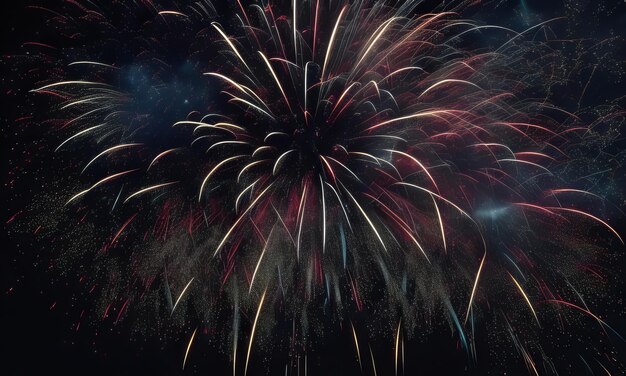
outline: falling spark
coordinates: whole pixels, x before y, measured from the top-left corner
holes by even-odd
[[[538,325],[540,326],[539,321],[534,308],[533,307],[527,295],[524,291],[522,287],[514,277],[509,272],[509,275],[522,295],[530,309]]]
[[[193,276],[183,289],[179,295],[172,309],[171,314],[173,314],[173,313],[180,301],[184,295],[188,288],[191,284],[195,278]]]
[[[185,367],[188,355],[194,339],[197,330],[197,326],[196,328],[193,332],[186,349],[182,367],[182,368],[184,371]]]
[[[465,322],[466,324],[471,310],[472,308],[473,302],[475,294],[478,284],[480,276],[486,256],[486,252],[485,252],[479,266],[474,283],[472,289],[468,306],[468,309],[466,315]]]
[[[267,290],[268,289],[265,289],[261,297],[257,310],[254,321],[247,350],[246,360],[244,372],[244,375],[247,375],[248,368],[250,355],[257,324],[261,311]]]
[[[362,365],[360,351],[358,340],[357,336],[356,331],[352,322],[350,322],[351,327],[355,344],[356,349],[357,353],[357,357],[359,365],[362,372]]]
[[[401,326],[401,318],[398,323],[397,332],[396,331],[395,350],[394,366],[395,368],[395,375],[398,375],[398,357],[400,344]]]

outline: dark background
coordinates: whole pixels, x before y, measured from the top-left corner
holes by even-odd
[[[142,338],[130,334],[132,317],[115,325],[92,325],[83,322],[84,327],[77,331],[74,327],[81,310],[63,308],[77,306],[72,295],[73,284],[51,286],[46,264],[39,253],[29,248],[28,237],[8,237],[4,230],[0,248],[0,373],[6,375],[29,375],[43,372],[55,374],[182,374],[180,367],[189,336],[182,336],[176,340],[161,341],[157,336]],[[556,25],[554,30],[565,38],[591,38],[599,40],[621,36],[605,47],[613,60],[596,71],[584,98],[584,105],[597,105],[613,99],[626,97],[626,78],[615,67],[626,60],[626,4],[622,0],[588,1],[541,0],[513,1],[504,0],[474,6],[470,15],[486,22],[521,30],[539,22],[558,16],[567,16],[567,20]],[[39,40],[38,24],[33,23],[32,14],[21,1],[4,1],[1,10],[2,59],[0,81],[2,134],[3,196],[0,218],[4,225],[29,202],[29,185],[38,184],[36,178],[21,176],[21,166],[15,167],[16,161],[35,159],[36,145],[28,145],[30,139],[37,139],[37,128],[23,130],[18,119],[26,115],[23,103],[27,102],[30,81],[16,74],[10,56],[24,53],[22,42]],[[456,349],[456,339],[451,336],[449,329],[441,328],[441,335],[432,335],[427,343],[413,344],[406,358],[419,365],[406,374],[486,374],[488,361],[480,361],[490,354],[481,353],[476,365],[468,369],[465,355]],[[360,374],[354,355],[351,333],[342,329],[335,340],[330,342],[307,361],[316,369],[312,374]],[[224,374],[230,371],[227,355],[214,352],[210,347],[204,348],[196,341],[185,374]],[[522,362],[507,366],[509,375],[528,374]],[[380,359],[380,375],[393,368],[389,360]],[[614,147],[616,151],[623,150],[626,145],[622,138]],[[616,228],[624,234],[626,223],[623,218]],[[251,363],[251,375],[263,369]],[[617,291],[614,296],[623,297],[623,291]],[[370,355],[362,348],[363,357]],[[480,353],[480,340],[477,344]]]

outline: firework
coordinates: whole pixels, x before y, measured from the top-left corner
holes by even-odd
[[[475,327],[498,317],[530,372],[537,373],[539,348],[528,349],[514,327],[536,325],[538,331],[557,315],[592,318],[605,331],[615,334],[577,292],[577,260],[591,260],[591,233],[603,234],[603,246],[624,244],[620,231],[610,224],[605,207],[610,206],[599,194],[568,181],[571,155],[590,133],[590,125],[577,114],[536,95],[555,59],[548,42],[531,40],[554,19],[521,31],[481,24],[463,18],[464,4],[424,14],[417,0],[394,5],[365,1],[346,2],[314,1],[235,3],[230,17],[210,1],[166,8],[157,2],[130,6],[130,12],[149,16],[129,44],[138,52],[132,62],[94,61],[89,53],[68,64],[58,76],[41,83],[32,94],[51,96],[64,119],[57,132],[64,136],[54,151],[73,158],[67,169],[83,187],[66,195],[63,211],[83,217],[108,215],[115,223],[110,238],[93,252],[98,263],[119,262],[123,280],[102,293],[109,298],[103,318],[112,304],[118,312],[116,322],[156,284],[166,297],[158,299],[162,320],[193,322],[181,367],[191,362],[190,348],[201,336],[200,327],[208,328],[230,353],[233,374],[246,374],[254,362],[255,340],[280,326],[289,328],[290,366],[299,366],[316,334],[337,327],[349,328],[359,366],[377,372],[374,349],[362,341],[366,326],[391,337],[394,373],[404,372],[404,338],[432,321],[448,323],[471,362],[476,359]],[[67,14],[53,16],[67,24],[96,23],[109,30],[117,27],[110,18],[114,5],[83,3]],[[488,49],[475,39],[484,32],[498,35],[498,46]],[[79,164],[76,155],[91,155]]]

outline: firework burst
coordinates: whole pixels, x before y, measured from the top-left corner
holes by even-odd
[[[33,93],[53,97],[64,117],[57,153],[94,152],[81,165],[71,164],[84,186],[65,197],[65,210],[83,217],[113,213],[117,225],[95,258],[121,260],[122,280],[105,293],[104,318],[114,308],[117,321],[156,284],[165,297],[157,310],[166,320],[194,322],[182,363],[184,368],[200,326],[208,328],[231,355],[233,374],[248,373],[259,332],[270,333],[277,326],[288,327],[290,353],[303,356],[319,334],[341,325],[353,338],[358,364],[376,369],[375,355],[362,341],[366,325],[392,338],[395,373],[404,370],[404,340],[426,323],[440,320],[449,324],[471,362],[476,356],[474,327],[497,315],[530,372],[537,372],[536,348],[529,350],[513,327],[520,324],[541,326],[555,314],[586,315],[613,336],[612,328],[589,308],[572,282],[578,260],[588,260],[590,229],[606,236],[605,244],[624,244],[620,233],[607,219],[603,197],[567,181],[572,152],[590,133],[590,126],[576,114],[553,105],[537,92],[555,63],[549,44],[530,41],[550,20],[521,32],[462,19],[463,4],[429,13],[418,12],[419,0],[394,5],[367,1],[344,2],[314,1],[235,3],[232,17],[218,16],[223,12],[207,0],[171,9],[152,2],[136,7],[153,18],[140,30],[170,29],[165,40],[142,35],[134,62],[122,64],[82,57],[70,63],[60,80],[43,82]],[[96,23],[113,30],[109,6],[75,3],[81,17],[56,14],[66,24]],[[496,48],[487,48],[475,39],[481,32],[502,35]],[[162,60],[158,52],[172,48],[183,52],[185,63]],[[112,256],[122,242],[143,249]]]

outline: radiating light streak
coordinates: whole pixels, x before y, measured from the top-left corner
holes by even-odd
[[[433,184],[435,188],[435,189],[439,190],[439,189],[434,179],[426,167],[421,162],[411,155],[407,153],[400,151],[392,149],[382,149],[384,150],[391,153],[399,154],[408,158],[418,165],[422,171],[424,171],[430,180]]]
[[[209,151],[216,147],[223,145],[250,145],[250,142],[232,140],[228,140],[226,141],[221,141],[214,144],[210,146],[207,150],[208,151]]]
[[[336,159],[329,156],[324,157],[327,158],[336,163],[348,172],[358,181],[362,183],[361,179],[351,170],[344,164]]]
[[[336,35],[336,33],[344,13],[348,7],[348,5],[344,5],[338,16],[332,31],[329,41],[324,60],[321,76],[321,80],[324,81],[325,77],[325,73],[328,61],[332,50]]]
[[[302,225],[304,221],[304,213],[306,206],[306,201],[308,184],[304,186],[299,206],[297,215],[298,229],[296,244],[296,250],[297,260],[299,261],[300,250],[301,238]]]
[[[405,233],[413,241],[429,263],[431,262],[423,247],[413,235],[408,224],[401,218],[396,214],[386,205],[381,201],[375,197],[367,193],[364,193],[366,196],[380,204],[384,209],[399,226]]]
[[[282,225],[284,229],[287,233],[293,245],[296,246],[296,242],[292,235],[290,231],[279,212],[273,204],[272,203],[272,207],[275,213]]]
[[[394,185],[402,185],[411,187],[416,189],[421,190],[432,195],[454,207],[456,209],[461,213],[471,220],[474,221],[470,215],[465,211],[457,205],[451,201],[440,195],[427,189],[417,185],[409,183],[403,182],[396,182],[398,183],[394,183]]]
[[[189,352],[196,334],[197,328],[197,326],[194,330],[187,346],[183,362],[182,368],[184,371]]]
[[[311,60],[315,62],[316,44],[317,38],[318,20],[319,6],[320,0],[316,0],[315,10],[313,28],[313,33],[312,52],[312,56]]]
[[[75,138],[85,134],[92,131],[93,130],[100,128],[106,125],[107,124],[102,124],[94,126],[93,126],[78,132],[61,143],[55,150],[55,152],[57,151],[64,145],[68,142]]]
[[[273,185],[275,183],[271,183],[265,188],[242,214],[231,227],[222,239],[216,248],[214,254],[214,258],[218,253],[219,251],[228,239],[232,232],[244,218],[247,213],[248,213]]]
[[[237,349],[238,344],[239,322],[239,309],[238,304],[239,303],[235,302],[233,318],[233,376],[236,376],[237,362]]]
[[[402,321],[400,317],[398,324],[396,335],[395,344],[395,356],[394,361],[395,375],[397,376],[398,374],[398,364],[399,346],[401,330],[401,323]]]
[[[334,192],[334,193],[341,207],[344,214],[344,216],[346,220],[346,222],[351,230],[352,230],[352,227],[346,211],[345,208],[346,208],[337,191],[334,187],[327,182],[324,183]]]
[[[69,64],[68,65],[68,66],[79,65],[92,65],[101,66],[113,69],[119,70],[121,68],[116,67],[112,65],[107,64],[93,61],[77,61]]]
[[[87,163],[83,169],[82,168],[81,174],[84,173],[87,168],[99,158],[102,156],[115,151],[123,149],[128,148],[139,146],[141,146],[144,144],[136,143],[131,143],[127,144],[122,144],[114,146],[103,151],[97,155]]]
[[[477,288],[484,262],[486,258],[486,252],[485,252],[479,266],[474,283],[472,289],[469,302],[465,320],[464,324],[466,324],[470,313],[472,308],[473,302]]]
[[[533,307],[530,300],[520,284],[518,282],[510,273],[508,273],[511,278],[522,295],[530,309],[538,325],[540,326],[540,324],[534,308]]]
[[[65,81],[49,84],[36,89],[31,90],[31,92],[36,92],[56,87],[60,86],[71,85],[86,85],[101,86],[110,87],[110,85],[104,83],[89,81],[82,81],[78,80],[80,81]]]
[[[238,184],[240,180],[244,173],[248,171],[250,169],[258,165],[272,161],[269,159],[261,159],[263,160],[258,160],[250,163],[243,167],[240,171],[237,176],[237,182]]]
[[[377,376],[377,370],[374,357],[373,352],[370,345],[368,345],[369,351],[371,357],[373,372],[374,376]]]
[[[404,67],[396,70],[390,73],[383,78],[379,81],[378,82],[379,84],[384,81],[385,81],[389,78],[399,73],[411,70],[419,70],[423,72],[424,72],[424,69],[420,67],[414,66],[410,66],[408,67]]]
[[[268,112],[262,109],[258,106],[244,99],[237,97],[234,97],[228,101],[231,102],[240,102],[245,104],[251,107],[261,113],[267,116],[272,120],[276,120],[275,117]]]
[[[362,367],[361,356],[356,331],[352,322],[350,320],[350,323],[352,331],[356,349],[357,353],[357,356],[358,362],[362,373],[363,368]]]
[[[288,136],[290,135],[284,132],[276,131],[274,131],[269,133],[264,137],[263,141],[266,142],[267,142],[268,139],[274,136]]]
[[[175,11],[161,11],[157,13],[160,15],[174,15],[181,16],[186,18],[190,18],[188,16],[182,13]]]
[[[147,169],[147,171],[161,158],[175,151],[182,150],[182,148],[171,148],[173,149],[169,149],[160,153],[152,160]]]
[[[379,28],[374,32],[375,36],[368,41],[369,43],[365,51],[359,60],[355,65],[352,71],[353,73],[356,72],[361,63],[366,57],[374,46],[384,33],[391,24],[399,18],[397,17],[392,17],[379,26]]]
[[[61,107],[61,110],[65,110],[65,109],[79,105],[85,103],[91,104],[93,103],[97,103],[98,100],[103,99],[110,99],[110,96],[90,96],[80,100],[75,101]]]
[[[270,150],[275,148],[275,147],[268,145],[264,145],[266,146],[262,146],[255,149],[252,154],[251,157],[256,157],[257,154],[266,150]]]
[[[479,86],[471,82],[465,80],[453,79],[444,79],[440,81],[439,81],[425,89],[418,97],[418,99],[420,98],[432,90],[441,85],[449,83],[461,83],[463,84],[472,86],[479,89],[479,90],[483,90]]]
[[[250,338],[247,350],[246,360],[244,372],[244,375],[247,375],[248,366],[249,364],[249,359],[252,345],[256,329],[257,324],[261,311],[265,297],[267,289],[268,288],[266,288],[261,297],[254,320]]]
[[[261,263],[270,243],[270,240],[272,236],[273,230],[274,232],[274,227],[272,227],[272,231],[271,229],[269,236],[268,234],[268,239],[262,250],[261,255],[260,255],[251,278],[249,289],[249,294],[251,293],[254,282]]]
[[[431,195],[437,216],[440,229],[442,237],[444,252],[447,252],[446,236],[443,222],[442,218],[437,202],[433,196]]]
[[[231,49],[239,59],[246,67],[248,71],[252,72],[247,64],[240,54],[236,47],[234,45],[222,30],[218,27],[218,23],[214,22],[210,23],[218,32],[229,46]]]
[[[387,248],[378,231],[363,208],[362,208],[351,193],[344,187],[345,191],[355,204],[363,216],[366,220],[370,227],[373,231],[381,244],[382,245],[384,250],[387,251]]]
[[[325,252],[326,244],[326,206],[324,190],[324,183],[322,178],[321,175],[318,175],[320,182],[321,195],[322,207],[322,222],[323,220],[322,229],[322,249],[323,253]]]
[[[143,194],[147,192],[171,185],[176,184],[179,182],[177,181],[172,181],[174,182],[169,182],[155,185],[142,189],[132,194],[125,199],[123,203],[126,203],[133,198]]]
[[[281,154],[276,160],[273,167],[272,171],[272,175],[276,176],[276,173],[280,167],[281,165],[280,163],[291,153],[295,151],[295,149],[291,149]]]
[[[349,152],[349,154],[364,156],[368,158],[373,161],[376,165],[381,166],[380,160],[381,159],[376,157],[371,154],[363,152]]]
[[[511,159],[505,158],[507,159],[499,159],[498,162],[507,162],[520,163],[534,166],[535,167],[539,168],[545,171],[549,174],[552,175],[551,171],[545,167],[536,163],[518,159]]]
[[[256,180],[241,191],[239,195],[237,197],[235,201],[235,212],[237,212],[238,214],[239,208],[239,203],[244,194],[249,190],[253,189],[253,188],[257,182],[261,180],[261,178],[259,178]]]
[[[65,205],[66,205],[78,198],[84,195],[100,185],[132,172],[138,171],[140,169],[133,169],[111,175],[99,181],[86,190],[82,191],[77,194],[73,196],[67,201]]]
[[[606,222],[597,217],[593,215],[580,210],[568,208],[558,207],[547,207],[547,209],[564,211],[575,213],[585,216],[594,220],[600,223],[610,230],[613,234],[615,234],[622,244],[624,244],[624,241],[617,231]]]
[[[213,72],[208,72],[203,74],[216,77],[226,81],[238,89],[243,93],[249,95],[253,97],[260,103],[269,111],[269,107],[253,90],[246,86],[238,83],[229,77],[226,76],[219,73]]]
[[[114,236],[110,243],[108,243],[112,246],[113,246],[119,237],[130,223],[134,220],[137,215],[137,213],[134,213],[120,228]]]
[[[336,177],[334,171],[329,163],[323,155],[319,155],[320,158],[326,167],[331,176],[334,182],[335,180],[336,182]]]
[[[172,309],[171,314],[173,314],[177,306],[181,300],[187,290],[195,278],[193,276],[183,289],[179,295]]]
[[[436,117],[442,115],[461,114],[465,112],[460,110],[431,110],[429,111],[424,111],[408,115],[395,118],[379,123],[367,128],[365,131],[371,131],[386,125],[406,120],[419,118],[424,117]]]
[[[111,212],[113,212],[113,211],[117,205],[118,202],[121,196],[124,187],[123,184],[118,193],[111,209]]]
[[[219,168],[228,163],[235,160],[245,157],[245,155],[237,155],[225,159],[220,162],[215,166],[210,171],[203,180],[203,181],[200,188],[198,198],[198,202],[200,202],[202,198],[202,194],[204,190],[205,186],[211,177]]]
[[[623,341],[625,341],[624,338],[607,323],[589,310],[581,307],[577,305],[563,300],[553,299],[549,299],[545,302],[552,303],[562,304],[571,308],[574,308],[590,316],[596,320],[600,325],[606,334],[605,328],[609,329],[615,334]]]
[[[273,68],[272,67],[270,62],[266,57],[261,51],[257,51],[262,58],[266,64],[279,89],[282,94],[284,100],[290,111],[291,112],[293,112],[290,103],[280,82]]]
[[[293,23],[292,27],[293,37],[294,53],[294,57],[297,63],[298,53],[298,49],[297,28],[297,9],[296,5],[298,0],[292,0],[292,12],[293,10],[292,19],[292,23]]]

